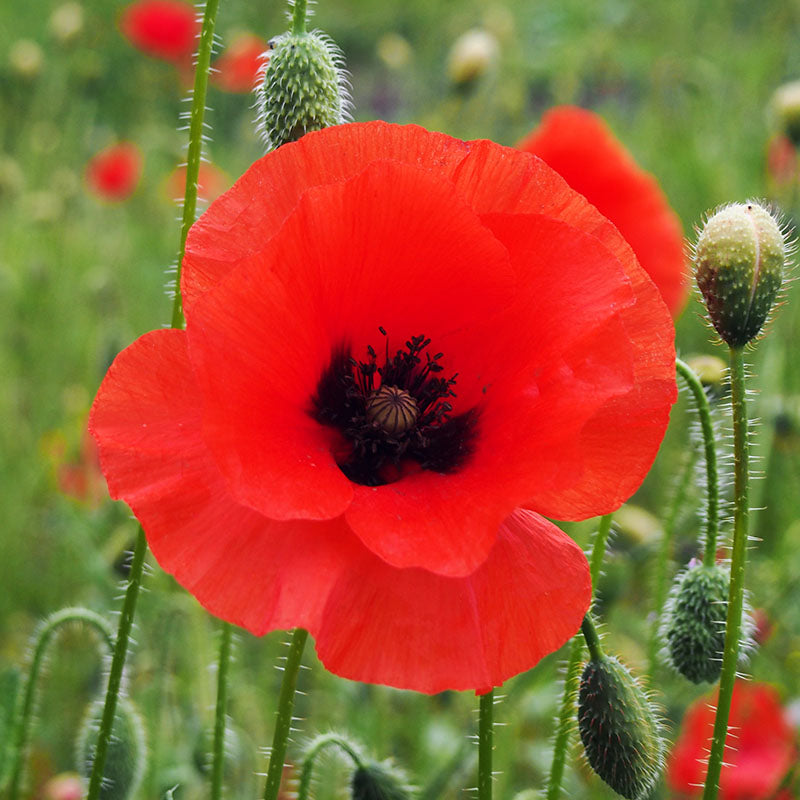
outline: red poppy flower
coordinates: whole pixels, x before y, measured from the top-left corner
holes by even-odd
[[[119,202],[128,198],[135,190],[141,175],[143,160],[139,147],[130,142],[122,142],[106,148],[91,158],[87,165],[85,175],[88,187],[99,198],[112,202]]]
[[[631,246],[640,263],[659,289],[673,316],[681,312],[688,296],[688,278],[681,225],[654,177],[640,169],[600,117],[587,110],[566,106],[552,109],[545,114],[539,127],[520,143],[519,147],[540,157],[566,180],[571,187],[586,197],[599,211],[613,222]]]
[[[783,134],[777,134],[770,139],[767,146],[767,167],[768,175],[774,183],[780,186],[785,186],[797,180],[799,171],[797,150],[791,140]]]
[[[151,56],[178,64],[184,63],[192,57],[196,44],[196,38],[200,29],[195,8],[192,4],[181,0],[136,0],[123,10],[120,20],[120,28],[124,36],[138,49]]]
[[[98,394],[90,420],[113,497],[125,499],[142,523],[156,558],[213,613],[259,634],[298,625],[312,631],[322,663],[344,677],[423,691],[488,688],[533,665],[575,633],[590,601],[588,566],[579,547],[541,514],[574,520],[612,511],[635,490],[653,461],[675,396],[673,328],[665,307],[616,229],[539,159],[486,141],[467,143],[420,129],[376,122],[327,128],[267,154],[209,208],[191,230],[181,278],[187,329],[147,333],[116,358]]]
[[[739,681],[734,686],[729,723],[729,732],[720,779],[720,800],[759,800],[773,797],[790,768],[796,763],[797,751],[793,732],[781,708],[777,692],[769,685]],[[683,719],[680,736],[673,749],[668,763],[668,784],[683,797],[698,797],[702,794],[715,716],[716,698],[702,697],[691,706]]]
[[[215,72],[212,76],[213,83],[219,88],[229,92],[238,93],[246,93],[253,90],[258,74],[264,63],[264,55],[267,50],[267,44],[263,39],[251,34],[245,34],[235,39],[231,44],[214,63]]]
[[[208,202],[212,201],[222,194],[229,187],[231,182],[228,176],[213,164],[202,162],[199,169],[198,180],[198,197]],[[166,181],[165,190],[170,200],[182,199],[184,197],[186,180],[186,166],[184,165],[175,168]]]

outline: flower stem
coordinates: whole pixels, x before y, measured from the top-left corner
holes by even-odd
[[[734,447],[734,524],[729,595],[725,639],[716,717],[703,796],[703,800],[713,800],[717,797],[732,697],[738,661],[739,645],[743,605],[744,577],[749,517],[748,456],[748,424],[746,404],[743,356],[742,348],[730,348],[731,399],[733,419]]]
[[[293,35],[302,35],[306,34],[307,0],[293,0],[292,31]]]
[[[190,114],[189,141],[187,156],[186,183],[182,215],[179,256],[176,272],[176,279],[171,328],[182,328],[184,320],[180,287],[181,269],[189,230],[195,220],[199,172],[202,153],[204,115],[215,24],[220,0],[206,0],[204,14],[196,60],[194,84]]]
[[[62,609],[48,617],[35,632],[31,658],[21,706],[15,722],[13,745],[13,763],[8,798],[12,800],[18,800],[22,782],[25,758],[39,677],[47,648],[55,633],[63,626],[70,623],[79,622],[87,625],[98,633],[104,645],[111,651],[114,645],[113,632],[105,618],[87,609],[70,607]]]
[[[230,660],[232,636],[232,625],[224,621],[222,625],[217,677],[217,694],[213,748],[213,759],[211,781],[211,800],[219,800],[222,796],[222,788],[224,769],[225,735],[225,727],[227,700],[227,682]]]
[[[573,728],[572,720],[574,715],[576,700],[579,688],[580,670],[583,651],[583,642],[580,636],[576,635],[571,642],[570,653],[565,673],[564,686],[550,771],[548,778],[546,800],[557,800],[560,795],[568,745],[571,732]],[[611,527],[612,515],[608,514],[601,518],[598,530],[593,542],[590,565],[590,572],[593,590],[599,576]]]
[[[478,744],[479,748],[478,763],[478,800],[491,800],[493,780],[492,776],[493,740],[493,717],[494,691],[493,689],[480,696],[479,711],[479,723]]]
[[[271,751],[264,796],[264,800],[277,800],[282,777],[288,738],[292,719],[296,685],[302,655],[308,636],[308,631],[298,627],[293,633],[285,666],[278,707],[276,723]]]
[[[716,447],[709,403],[701,382],[689,365],[676,358],[676,371],[686,382],[693,396],[700,419],[704,445],[706,468],[706,488],[707,500],[704,565],[709,567],[715,565],[718,533],[718,508],[719,504]]]
[[[315,740],[311,747],[307,750],[301,773],[300,781],[298,787],[297,800],[308,800],[314,762],[317,755],[328,746],[336,745],[348,754],[357,768],[362,768],[362,759],[351,743],[339,734],[330,733],[321,736]]]
[[[143,529],[139,527],[131,564],[128,583],[113,651],[105,702],[92,767],[92,771],[86,800],[97,800],[100,794],[107,751],[116,709],[131,630],[140,588],[147,545]]]
[[[581,625],[581,630],[589,650],[592,661],[598,661],[602,659],[603,653],[599,637],[589,614],[587,614],[584,619]]]

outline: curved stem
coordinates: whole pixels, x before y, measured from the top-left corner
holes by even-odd
[[[548,778],[546,798],[550,800],[557,800],[560,795],[569,740],[573,727],[571,721],[574,715],[576,700],[579,691],[580,671],[583,652],[583,641],[577,634],[572,641],[564,682],[564,687],[556,732],[552,762]],[[593,541],[590,563],[590,572],[593,590],[599,577],[611,527],[612,515],[608,514],[602,517],[596,534]]]
[[[478,744],[479,748],[478,763],[478,800],[492,800],[492,763],[494,746],[493,741],[493,719],[494,689],[480,696],[479,713],[479,723]]]
[[[190,115],[190,135],[187,156],[186,183],[182,215],[179,256],[176,272],[176,281],[171,324],[171,328],[182,328],[184,320],[180,287],[181,269],[189,230],[195,220],[199,172],[202,153],[204,116],[215,23],[220,0],[206,0],[205,8],[198,49]]]
[[[219,800],[222,796],[222,789],[224,769],[225,739],[225,727],[227,700],[227,681],[229,668],[233,627],[230,623],[222,622],[221,637],[217,677],[217,694],[213,748],[213,757],[211,781],[211,800]]]
[[[587,614],[584,619],[581,625],[581,630],[589,650],[590,656],[593,661],[600,661],[603,657],[603,653],[599,637],[589,614]]]
[[[728,728],[728,721],[738,661],[744,587],[744,577],[749,517],[748,464],[748,425],[745,392],[743,356],[741,349],[730,349],[731,398],[733,419],[734,445],[734,526],[731,565],[731,571],[725,639],[716,717],[704,791],[702,800],[716,800]]]
[[[719,503],[716,446],[709,402],[699,378],[689,366],[680,359],[676,359],[676,371],[686,382],[692,394],[700,419],[704,445],[706,468],[706,483],[707,503],[704,566],[713,566],[716,559],[718,528],[718,509]]]
[[[143,529],[139,527],[131,564],[128,587],[125,596],[113,652],[104,707],[93,761],[89,787],[86,800],[95,800],[99,797],[110,736],[114,719],[132,625],[140,588],[147,545]]]
[[[46,619],[35,633],[30,666],[23,694],[22,705],[16,719],[12,749],[13,763],[9,791],[9,800],[18,800],[24,771],[25,754],[29,738],[37,687],[46,650],[55,633],[65,624],[79,622],[87,625],[98,633],[109,652],[114,648],[114,634],[105,618],[87,609],[70,607],[60,610]]]
[[[292,19],[293,23],[292,29],[292,33],[296,35],[301,35],[306,34],[307,0],[294,0],[293,5],[293,15]]]
[[[291,725],[297,679],[303,650],[308,637],[308,631],[297,627],[293,633],[285,666],[278,707],[276,723],[271,751],[264,795],[264,800],[277,800],[282,776],[289,732]]]
[[[351,743],[343,737],[335,733],[331,733],[318,737],[307,752],[303,765],[297,795],[297,800],[307,800],[310,787],[314,761],[318,754],[328,746],[336,745],[350,756],[357,768],[362,768],[362,759]]]

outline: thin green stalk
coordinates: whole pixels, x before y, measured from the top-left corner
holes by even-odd
[[[282,776],[289,732],[291,725],[297,679],[302,655],[308,636],[308,631],[298,627],[293,633],[285,666],[279,698],[279,702],[264,795],[264,800],[277,800]]]
[[[480,696],[479,711],[479,722],[478,745],[479,749],[478,760],[478,800],[491,800],[493,783],[492,773],[493,745],[493,718],[494,690],[491,690]]]
[[[715,565],[718,533],[719,503],[716,446],[709,402],[700,380],[688,364],[676,358],[676,371],[686,382],[694,399],[700,419],[703,438],[706,467],[706,482],[707,504],[706,519],[704,565],[709,567]]]
[[[229,623],[223,622],[222,626],[219,656],[217,670],[217,694],[213,748],[213,758],[211,780],[211,800],[219,800],[222,796],[222,789],[224,769],[225,737],[225,726],[227,702],[227,681],[229,669],[233,626]]]
[[[581,626],[581,630],[593,661],[598,661],[602,659],[603,653],[599,637],[589,614],[587,614],[584,619]]]
[[[301,35],[306,34],[307,0],[294,0],[293,7],[293,22],[292,33],[295,35]]]
[[[552,760],[548,778],[546,800],[559,800],[570,735],[573,728],[572,724],[579,687],[580,673],[583,651],[583,641],[577,634],[572,641],[564,682],[564,688],[560,710]],[[590,564],[590,572],[593,590],[599,577],[611,527],[612,515],[608,514],[601,518],[598,530],[593,542]]]
[[[667,573],[677,519],[691,484],[696,460],[697,449],[693,448],[688,451],[678,485],[663,527],[663,533],[655,563],[654,586],[654,609],[648,644],[648,676],[653,679],[658,665],[658,652],[660,648],[660,638],[659,634],[660,620],[668,592]]]
[[[140,588],[147,545],[143,528],[139,528],[130,568],[128,588],[126,592],[113,651],[103,714],[101,720],[88,791],[86,800],[97,800],[100,793],[109,741],[115,714],[131,630]]]
[[[199,170],[202,153],[204,115],[214,32],[219,0],[206,0],[204,15],[197,54],[192,102],[190,113],[189,142],[187,157],[186,184],[181,224],[179,257],[176,272],[176,280],[171,328],[182,328],[184,320],[180,287],[181,269],[189,230],[195,220],[197,201]]]
[[[743,356],[742,350],[731,348],[730,355],[731,399],[733,419],[734,445],[734,524],[729,595],[725,638],[716,717],[704,791],[702,800],[713,800],[717,797],[732,697],[738,662],[744,590],[744,578],[749,517],[748,457],[748,424],[746,404]]]
[[[331,733],[318,737],[306,754],[302,769],[297,795],[297,800],[308,800],[314,763],[317,756],[323,749],[332,745],[337,746],[349,755],[358,769],[363,766],[361,757],[353,746],[348,740],[336,733]]]
[[[55,633],[63,626],[70,623],[77,622],[87,625],[98,633],[101,640],[110,652],[114,645],[114,634],[105,618],[87,609],[70,607],[62,609],[48,617],[35,632],[30,664],[23,695],[22,704],[16,717],[12,753],[13,761],[8,800],[18,800],[24,772],[25,758],[29,738],[37,687],[47,648]]]

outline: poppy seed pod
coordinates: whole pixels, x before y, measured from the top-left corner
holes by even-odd
[[[578,715],[579,732],[589,764],[599,777],[617,793],[630,800],[636,800],[647,796],[663,770],[664,756],[664,745],[657,716],[647,695],[626,667],[614,657],[603,656],[587,662],[580,681]]]
[[[288,32],[269,42],[269,50],[264,55],[264,65],[256,91],[257,123],[263,142],[269,151],[289,142],[295,141],[307,133],[342,123],[347,120],[350,102],[341,51],[329,38],[318,31],[308,33]]]
[[[781,285],[787,253],[785,235],[775,218],[766,209],[754,202],[725,206],[711,216],[700,233],[695,249],[694,257],[697,284],[702,293],[712,324],[723,340],[732,348],[741,348],[755,338],[761,330],[774,303]]]

